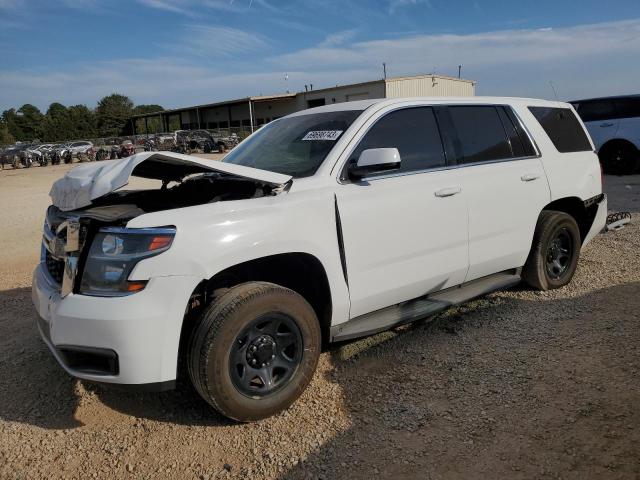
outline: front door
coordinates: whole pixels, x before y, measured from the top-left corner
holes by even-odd
[[[467,212],[465,193],[460,187],[456,170],[445,170],[446,161],[435,115],[431,107],[413,107],[393,111],[380,117],[364,136],[349,158],[356,159],[362,151],[371,148],[398,148],[401,158],[400,170],[356,181],[343,180],[336,190],[337,203],[341,221],[351,305],[350,317],[352,318],[439,290],[462,283],[468,269]]]

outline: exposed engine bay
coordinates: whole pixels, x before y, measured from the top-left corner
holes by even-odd
[[[208,173],[188,178],[170,186],[163,184],[162,188],[151,190],[134,190],[113,192],[95,200],[89,209],[73,212],[77,215],[86,216],[101,220],[100,216],[110,213],[117,215],[119,219],[130,219],[141,214],[223,201],[257,198],[278,194],[281,189],[252,180],[232,177],[217,173]],[[108,221],[116,220],[112,217]]]

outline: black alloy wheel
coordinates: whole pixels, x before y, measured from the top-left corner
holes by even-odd
[[[303,342],[300,330],[293,319],[287,315],[280,313],[269,313],[255,320],[238,335],[231,350],[229,363],[230,373],[234,385],[241,393],[250,397],[262,397],[273,393],[286,384],[296,371],[302,358]]]
[[[546,267],[548,276],[553,279],[558,279],[566,272],[570,265],[573,252],[573,243],[569,232],[566,227],[562,227],[555,232],[555,236],[549,242],[546,255]]]

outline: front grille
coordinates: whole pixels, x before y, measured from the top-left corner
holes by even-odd
[[[65,262],[62,260],[57,259],[51,255],[49,251],[46,251],[45,257],[45,261],[48,272],[55,282],[62,285],[63,276],[64,272]]]

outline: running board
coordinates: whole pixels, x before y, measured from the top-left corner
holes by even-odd
[[[415,321],[438,313],[448,308],[501,289],[512,287],[520,282],[521,269],[512,269],[475,280],[412,300],[381,309],[352,319],[341,324],[331,327],[330,334],[332,342],[348,340],[374,334],[390,328]]]

